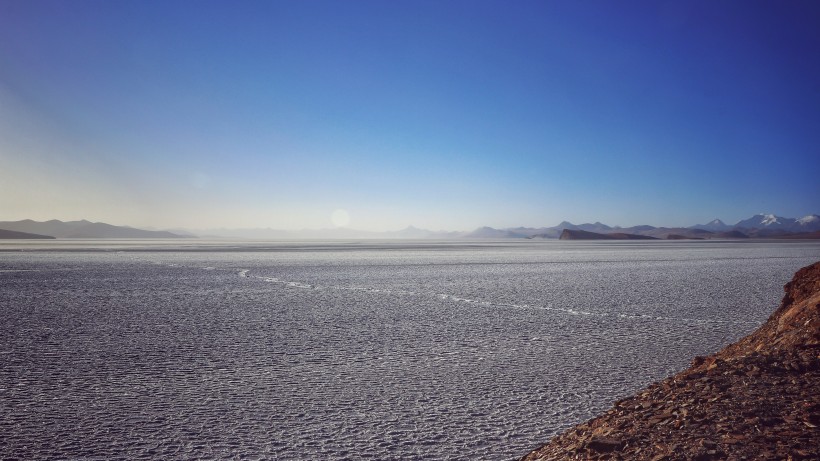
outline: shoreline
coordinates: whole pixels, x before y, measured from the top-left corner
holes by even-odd
[[[786,293],[779,307],[759,329],[709,357],[696,357],[689,368],[615,403],[613,407],[601,415],[566,431],[522,457],[520,461],[537,461],[599,459],[621,459],[662,461],[683,460],[820,459],[820,365],[820,261],[799,270],[784,288]]]

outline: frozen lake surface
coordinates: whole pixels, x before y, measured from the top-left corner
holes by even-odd
[[[784,285],[797,269],[820,259],[820,244],[811,242],[565,242],[561,241],[443,242],[183,242],[106,241],[12,242],[0,246],[0,458],[41,459],[365,459],[498,460],[518,458],[562,429],[592,417],[615,400],[687,366],[694,356],[713,352],[758,327],[778,305]]]

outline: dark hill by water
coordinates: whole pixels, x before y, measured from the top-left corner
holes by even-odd
[[[609,233],[605,234],[580,230],[564,229],[559,238],[561,240],[653,240],[658,239],[655,237],[635,234],[621,233]]]
[[[0,229],[0,239],[54,239],[55,237],[45,235],[14,231]]]
[[[61,238],[91,238],[95,239],[118,238],[131,238],[135,239],[150,238],[185,238],[185,236],[166,231],[152,231],[123,226],[119,226],[98,222],[91,222],[86,220],[65,222],[57,220],[41,222],[30,220],[22,220],[20,221],[12,221],[0,222],[0,229],[11,231]]]

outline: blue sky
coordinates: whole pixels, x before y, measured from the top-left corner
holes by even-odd
[[[271,1],[249,2],[163,1],[0,1],[0,219],[89,219],[136,226],[320,228],[334,226],[333,211],[345,210],[352,228],[383,230],[413,226],[464,231],[480,226],[541,226],[598,220],[614,225],[689,225],[719,217],[731,223],[763,211],[794,217],[820,212],[820,4],[813,2],[394,1]]]

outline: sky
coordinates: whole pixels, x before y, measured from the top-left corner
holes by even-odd
[[[794,217],[820,212],[820,33],[820,3],[813,1],[437,1],[107,1],[0,0],[0,220],[86,219],[139,227],[196,229],[266,227],[285,229],[347,227],[369,230],[397,230],[409,225],[436,230],[469,230],[479,227],[553,226],[562,221],[687,226],[720,218],[730,224],[762,212]]]

